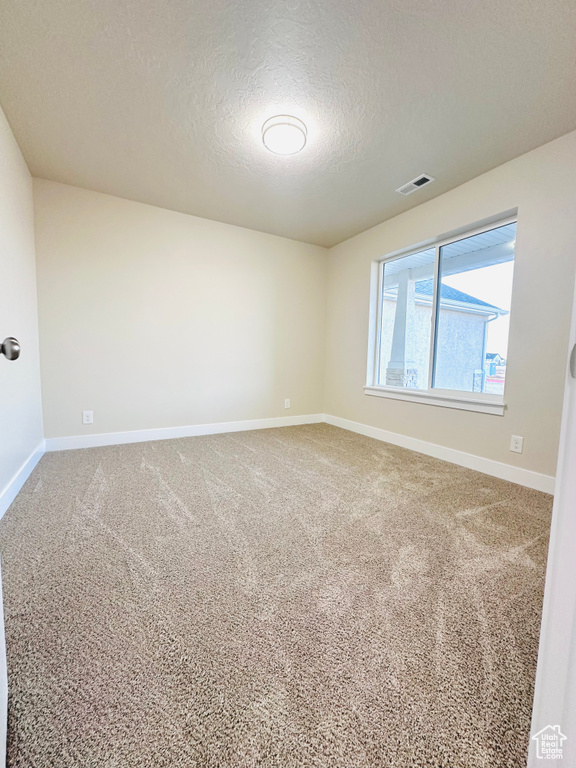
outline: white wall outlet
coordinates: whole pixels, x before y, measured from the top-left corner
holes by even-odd
[[[284,404],[285,409],[289,409],[291,407],[291,403],[290,399],[285,399]]]
[[[83,411],[82,414],[82,421],[83,425],[88,425],[93,424],[93,411]]]
[[[514,436],[514,434],[511,438],[510,451],[518,453],[523,453],[523,444],[524,438],[520,436]]]

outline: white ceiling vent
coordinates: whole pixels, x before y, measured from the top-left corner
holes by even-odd
[[[396,190],[399,193],[403,195],[408,195],[414,192],[418,189],[436,180],[428,174],[422,174],[417,177],[408,183],[401,187]]]

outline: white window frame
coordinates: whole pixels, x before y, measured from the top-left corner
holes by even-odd
[[[460,230],[456,233],[438,238],[404,250],[395,252],[373,262],[371,280],[370,318],[367,376],[364,392],[367,395],[503,416],[506,408],[504,396],[482,393],[468,392],[431,387],[433,370],[436,354],[436,332],[439,270],[440,266],[440,249],[446,245],[512,223],[517,223],[517,214],[492,219],[484,225]],[[378,384],[378,373],[380,365],[381,337],[381,327],[384,268],[386,263],[430,249],[435,247],[435,257],[433,274],[434,284],[432,311],[429,361],[428,389],[417,390]],[[516,248],[514,248],[514,260],[516,257]]]

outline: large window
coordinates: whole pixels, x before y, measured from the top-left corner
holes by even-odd
[[[502,414],[508,352],[508,338],[516,230],[516,222],[509,220],[493,227],[480,229],[463,236],[443,240],[433,247],[386,259],[379,263],[375,304],[376,327],[373,331],[366,393],[407,399],[430,400],[437,404]]]

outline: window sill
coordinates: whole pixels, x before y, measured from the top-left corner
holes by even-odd
[[[457,394],[452,394],[421,392],[415,390],[409,391],[377,386],[364,386],[365,395],[375,396],[449,408],[472,411],[500,416],[504,415],[506,406],[504,402],[499,400],[478,399],[473,397],[468,397]]]

